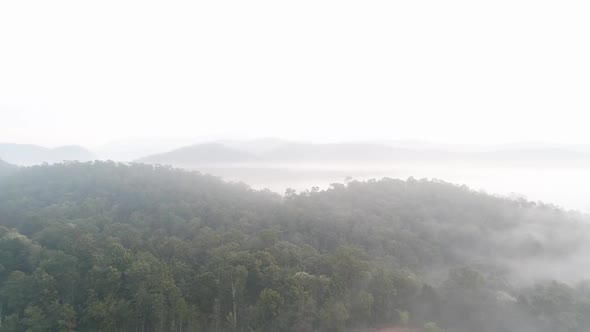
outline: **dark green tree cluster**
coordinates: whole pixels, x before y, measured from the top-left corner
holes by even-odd
[[[410,180],[353,181],[322,191],[316,189],[298,194],[290,190],[284,197],[267,191],[256,191],[243,184],[227,183],[213,177],[166,167],[95,162],[34,166],[0,177],[0,331],[360,331],[380,327],[407,326],[426,331],[589,331],[590,324],[590,287],[551,281],[516,285],[509,280],[513,270],[508,269],[510,258],[570,257],[573,246],[551,246],[541,240],[516,234],[530,225],[569,225],[580,228],[581,217],[541,204],[497,198],[439,181]],[[555,243],[565,242],[566,234],[555,233]]]

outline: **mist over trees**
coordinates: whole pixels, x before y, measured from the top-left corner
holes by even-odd
[[[26,167],[0,178],[0,331],[363,331],[384,327],[410,327],[418,331],[477,332],[520,331],[525,332],[586,331],[590,329],[590,288],[585,280],[590,276],[584,265],[589,231],[586,217],[545,204],[495,197],[441,181],[386,179],[362,182],[349,179],[326,190],[314,188],[304,192],[287,191],[284,197],[268,191],[254,191],[244,184],[223,182],[217,178],[164,166],[128,165],[110,162],[72,163]]]
[[[16,171],[17,169],[17,167],[6,162],[1,159],[0,160],[0,176],[4,176],[9,175]]]
[[[89,161],[93,160],[97,157],[87,149],[80,146],[76,146],[72,145],[53,148],[48,148],[36,145],[26,144],[0,143],[0,158],[12,164],[30,166],[45,163],[54,163],[66,161]]]

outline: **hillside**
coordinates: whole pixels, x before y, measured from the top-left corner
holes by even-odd
[[[189,165],[214,163],[235,163],[256,161],[257,157],[249,153],[228,147],[222,144],[216,143],[208,143],[184,147],[168,152],[145,157],[138,160],[140,162],[177,165]]]
[[[15,171],[16,170],[16,166],[10,164],[0,159],[0,176],[3,176],[8,175]]]
[[[95,159],[94,155],[85,148],[77,146],[65,146],[54,148],[52,149],[36,145],[22,144],[0,143],[0,158],[12,164],[28,166],[40,164],[45,162],[50,163],[54,163],[66,161],[89,161]]]
[[[1,158],[0,161],[0,168],[6,168],[11,167],[11,165],[3,160]]]
[[[400,330],[404,324],[415,330],[459,332],[518,331],[522,332],[587,331],[590,326],[590,292],[582,281],[590,277],[587,267],[589,226],[586,217],[542,204],[498,198],[440,181],[382,179],[378,181],[340,183],[325,191],[289,192],[284,197],[265,191],[253,191],[247,185],[226,183],[212,176],[165,167],[97,162],[60,164],[30,167],[0,180],[0,288],[3,315],[0,331],[48,330],[155,331],[355,331],[371,329]]]

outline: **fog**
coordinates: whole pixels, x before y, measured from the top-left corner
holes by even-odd
[[[583,212],[590,212],[590,170],[590,149],[585,145],[574,145],[539,143],[516,143],[490,146],[469,144],[451,145],[422,141],[359,142],[323,143],[300,142],[268,138],[252,140],[222,140],[183,146],[134,159],[142,162],[168,164],[219,176],[226,180],[243,182],[257,189],[268,189],[282,194],[289,188],[299,191],[309,190],[313,187],[328,188],[331,183],[342,183],[347,176],[357,180],[389,178],[406,179],[410,177],[416,178],[439,179],[502,197],[521,198],[553,204],[567,210],[571,209]]]
[[[401,162],[397,163],[363,165],[355,164],[274,164],[269,165],[245,164],[229,166],[217,165],[185,165],[184,167],[216,175],[228,180],[244,182],[258,189],[266,188],[282,194],[288,187],[302,192],[313,187],[328,188],[331,183],[342,183],[347,176],[357,180],[380,179],[386,177],[404,179],[411,177],[417,178],[440,179],[457,184],[466,185],[475,190],[481,190],[493,195],[525,199],[554,204],[565,209],[571,209],[590,213],[590,170],[585,164],[566,166],[545,166],[532,163],[528,165],[507,165],[499,162],[495,167],[493,162],[488,164],[457,162],[452,163],[438,162],[421,163],[417,162]]]
[[[590,332],[590,97],[590,2],[580,0],[413,1],[303,0],[288,2],[267,0],[175,1],[104,0],[98,1],[0,1],[0,332],[35,331],[249,332]]]
[[[556,1],[504,0],[481,4],[466,0],[411,2],[375,1],[369,5],[356,1],[299,1],[291,4],[269,1],[210,3],[180,1],[173,6],[152,1],[103,1],[96,4],[61,1],[52,4],[42,1],[1,3],[0,18],[0,142],[58,145],[98,146],[114,140],[206,137],[210,139],[272,137],[329,142],[343,141],[416,139],[459,144],[498,144],[523,141],[537,141],[576,144],[590,143],[585,116],[590,105],[587,95],[590,73],[588,35],[588,2],[573,0],[564,4]]]
[[[0,144],[0,159],[16,165],[31,165],[69,160],[88,161],[98,159],[125,162],[145,161],[176,166],[218,176],[225,180],[243,182],[257,189],[267,189],[282,194],[289,188],[299,191],[309,190],[313,187],[328,188],[331,183],[341,183],[348,177],[357,180],[389,178],[406,179],[410,177],[443,180],[494,195],[538,201],[582,212],[590,212],[590,151],[586,145],[573,145],[538,143],[516,143],[491,146],[467,144],[461,145],[448,145],[423,141],[400,141],[381,143],[353,142],[325,144],[289,141],[277,138],[250,140],[183,140],[163,139],[114,141],[97,147],[68,146],[51,149],[37,145]]]

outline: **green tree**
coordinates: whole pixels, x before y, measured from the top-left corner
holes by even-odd
[[[36,306],[28,306],[24,312],[24,316],[23,321],[27,332],[44,332],[49,330],[51,326],[51,322],[43,311],[43,310]]]
[[[56,300],[49,306],[47,311],[49,317],[52,322],[51,330],[55,331],[64,332],[71,332],[76,331],[77,325],[77,315],[75,310],[72,305],[68,304],[63,304]]]
[[[326,302],[322,311],[322,328],[326,331],[343,331],[345,327],[346,323],[349,318],[349,314],[347,309],[343,302],[331,299]]]
[[[264,325],[268,322],[278,317],[280,313],[281,307],[283,304],[283,299],[279,293],[274,290],[266,288],[262,291],[259,296],[256,306],[257,315],[262,323],[259,325]]]
[[[21,271],[13,271],[8,277],[2,288],[2,307],[9,313],[21,313],[29,303],[33,300],[34,296],[31,278]]]

